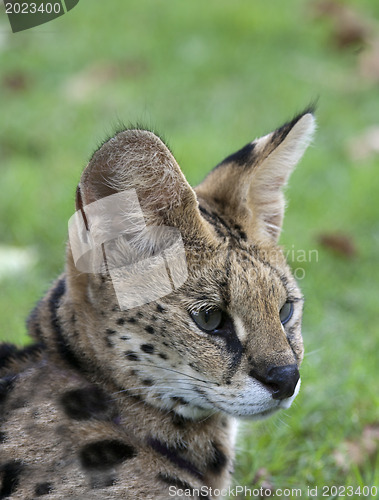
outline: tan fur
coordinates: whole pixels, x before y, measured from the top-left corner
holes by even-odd
[[[20,353],[5,345],[0,350],[0,498],[29,500],[41,496],[51,499],[152,499],[183,498],[168,493],[182,489],[193,492],[192,499],[199,498],[195,489],[208,488],[201,498],[213,498],[211,488],[225,488],[229,483],[233,468],[235,417],[261,418],[281,408],[288,408],[297,394],[299,383],[279,399],[274,397],[278,386],[267,378],[272,367],[299,366],[303,356],[301,332],[302,296],[277,244],[284,212],[282,189],[308,143],[314,127],[312,114],[305,113],[271,134],[259,140],[217,166],[195,190],[190,187],[170,151],[155,134],[141,130],[125,130],[109,140],[96,152],[83,173],[77,193],[77,208],[91,233],[103,222],[86,217],[86,206],[104,197],[135,188],[147,226],[171,226],[179,229],[186,253],[189,276],[182,286],[160,299],[132,309],[121,310],[108,272],[89,274],[76,270],[69,243],[65,271],[38,305],[28,321],[29,330],[39,346]],[[224,319],[219,331],[208,333],[200,328],[190,315],[209,309],[221,309]],[[154,243],[142,232],[135,247],[146,258],[154,253]],[[283,327],[278,313],[287,301],[294,302],[294,313],[290,321]],[[120,256],[130,243],[122,235],[113,249]],[[150,289],[160,285],[152,279]]]

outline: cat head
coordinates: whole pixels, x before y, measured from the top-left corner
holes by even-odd
[[[172,153],[159,137],[150,131],[135,129],[122,131],[107,141],[95,153],[83,173],[77,190],[76,213],[71,222],[67,265],[69,285],[76,304],[86,304],[87,341],[91,343],[100,364],[123,387],[134,387],[136,392],[155,405],[191,418],[201,417],[208,412],[221,411],[239,416],[265,416],[291,404],[300,387],[299,368],[303,355],[301,332],[302,296],[278,245],[285,207],[283,191],[289,177],[311,140],[315,125],[313,113],[306,111],[273,132],[250,143],[218,164],[195,190],[188,184]],[[108,351],[104,349],[105,330],[114,332],[107,339]]]

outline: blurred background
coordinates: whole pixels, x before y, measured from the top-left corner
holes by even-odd
[[[310,488],[336,485],[359,487],[379,485],[379,285],[379,171],[379,3],[371,0],[320,1],[212,0],[203,1],[137,0],[83,0],[64,16],[40,27],[13,34],[0,2],[0,339],[20,344],[27,343],[25,317],[63,267],[68,218],[74,213],[74,193],[81,172],[95,148],[121,124],[143,124],[159,132],[169,144],[190,183],[195,185],[222,159],[256,137],[268,133],[317,99],[318,130],[313,144],[292,177],[287,191],[288,207],[281,241],[306,297],[303,331],[306,353],[302,371],[303,388],[292,409],[266,422],[241,425],[234,483],[245,486],[263,486],[273,493],[278,488]]]

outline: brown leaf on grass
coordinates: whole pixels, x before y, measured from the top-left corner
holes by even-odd
[[[337,0],[320,0],[312,3],[312,9],[315,16],[329,19],[332,25],[331,32],[331,36],[335,46],[341,49],[348,48],[352,46],[357,49],[357,71],[359,76],[372,83],[379,84],[379,26],[377,22],[354,9],[343,4]]]
[[[346,472],[353,466],[361,467],[368,461],[375,461],[379,451],[379,423],[375,423],[368,425],[364,428],[361,436],[355,440],[347,440],[342,443],[338,450],[334,451],[333,455],[336,465]]]
[[[350,141],[348,145],[348,152],[350,157],[355,161],[360,161],[368,159],[374,156],[379,154],[379,125],[370,127],[365,130],[362,135],[359,136]],[[379,61],[378,63],[378,72],[379,70]],[[379,60],[379,52],[378,54],[378,62]],[[379,79],[379,72],[378,77]]]
[[[253,480],[253,487],[255,488],[257,487],[262,488],[263,495],[258,498],[264,498],[273,496],[275,492],[275,488],[272,481],[272,478],[268,471],[264,468],[259,468],[256,473]]]
[[[338,233],[327,233],[319,235],[318,240],[321,245],[325,248],[332,251],[338,255],[348,258],[352,258],[357,255],[357,251],[356,246],[351,236],[346,234]]]
[[[139,77],[147,72],[147,64],[143,61],[133,60],[117,63],[113,63],[99,61],[94,64],[75,74],[68,78],[64,85],[63,92],[70,100],[82,101],[89,97],[104,85],[109,83],[118,79],[129,79]]]
[[[353,46],[360,46],[365,45],[370,37],[372,29],[370,21],[362,16],[355,10],[335,0],[323,0],[313,3],[313,10],[316,16],[331,19],[333,28],[332,35],[333,42],[338,48],[343,49]]]
[[[29,79],[26,74],[20,71],[15,71],[4,75],[1,82],[2,86],[3,87],[11,91],[16,93],[18,92],[22,92],[28,89],[30,83]]]

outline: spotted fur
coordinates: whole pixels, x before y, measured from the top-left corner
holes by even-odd
[[[98,275],[77,271],[69,244],[64,271],[29,317],[28,330],[36,343],[21,350],[7,343],[0,347],[0,499],[29,499],[42,497],[61,500],[154,499],[181,498],[171,494],[175,490],[193,491],[192,498],[216,498],[200,487],[221,488],[228,486],[234,463],[235,417],[260,418],[290,406],[299,389],[298,370],[304,353],[300,331],[303,298],[277,243],[284,213],[283,187],[309,142],[315,124],[309,110],[274,132],[252,142],[220,163],[195,190],[189,186],[167,146],[149,130],[124,130],[103,144],[94,154],[78,185],[76,207],[89,231],[96,231],[99,224],[111,222],[91,219],[86,208],[92,202],[129,189],[136,190],[147,226],[170,226],[179,229],[184,244],[189,276],[182,286],[160,299],[128,310],[120,309],[107,268]],[[195,322],[196,313],[219,310],[223,321],[209,333]],[[156,251],[151,239],[141,236],[137,243],[142,256]],[[287,301],[293,303],[293,317],[283,327],[279,312]],[[127,243],[121,238],[114,250],[122,254]]]

